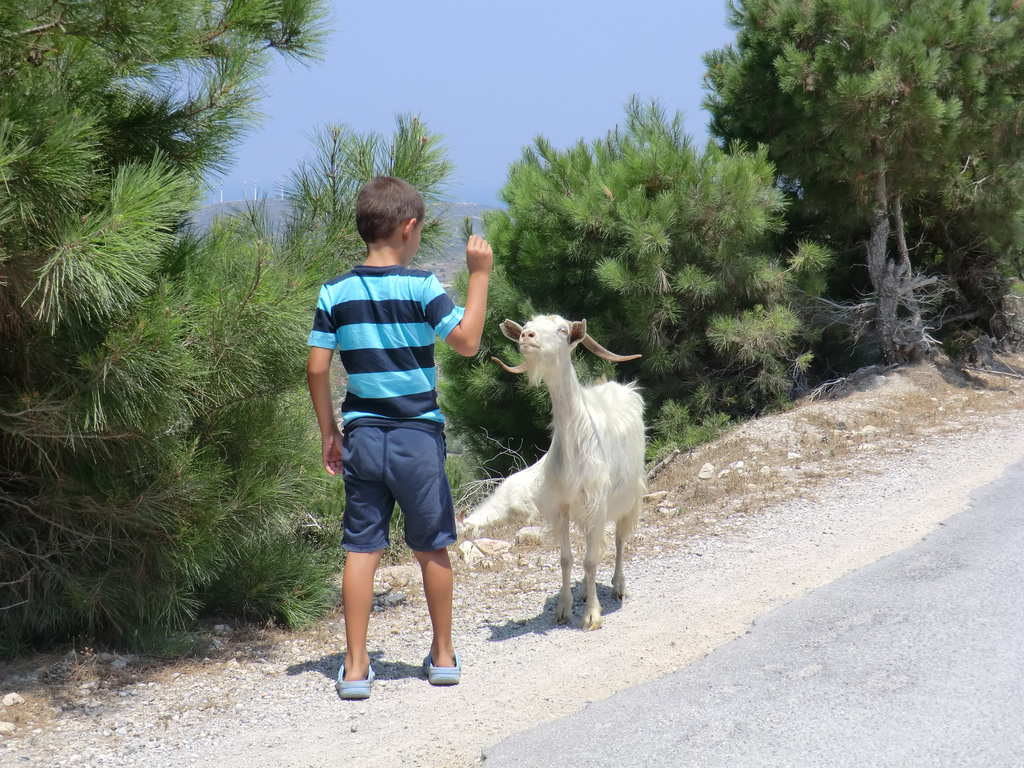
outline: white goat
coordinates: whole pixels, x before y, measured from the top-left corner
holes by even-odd
[[[586,334],[586,320],[571,322],[554,315],[533,317],[524,327],[508,319],[500,325],[505,337],[518,343],[524,362],[515,368],[493,357],[509,373],[527,373],[532,384],[546,383],[551,395],[553,419],[553,435],[549,451],[533,465],[511,476],[464,522],[471,531],[501,519],[514,509],[546,518],[557,533],[561,548],[562,588],[555,612],[558,623],[568,622],[572,616],[570,520],[583,530],[586,540],[585,569],[586,603],[582,627],[595,630],[601,626],[601,612],[596,591],[596,570],[604,551],[604,529],[607,522],[616,522],[616,559],[612,585],[620,600],[626,594],[622,563],[624,546],[639,513],[645,488],[643,402],[634,384],[607,382],[581,387],[571,362],[571,353],[580,342],[593,353],[612,362],[623,362],[641,357],[614,355]]]

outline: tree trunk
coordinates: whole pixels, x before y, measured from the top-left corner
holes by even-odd
[[[890,222],[888,208],[888,197],[884,165],[880,164],[875,183],[874,207],[872,211],[870,236],[866,246],[866,255],[869,274],[877,299],[876,322],[884,357],[887,363],[899,362],[899,354],[896,342],[897,332],[897,313],[898,303],[894,265],[887,257],[887,246],[890,233]]]
[[[901,321],[902,327],[898,329],[902,336],[902,354],[911,362],[920,359],[927,351],[923,320],[919,303],[911,284],[913,280],[913,271],[906,240],[905,226],[902,211],[902,194],[896,194],[893,211],[900,262],[895,270],[898,282],[898,295],[910,316]]]
[[[876,150],[878,166],[874,190],[874,204],[871,217],[870,234],[866,247],[867,266],[877,300],[876,323],[884,359],[889,364],[910,362],[920,358],[925,349],[923,322],[919,306],[911,286],[913,275],[908,249],[906,243],[900,195],[897,195],[892,213],[896,223],[897,255],[891,259],[888,253],[888,242],[891,231],[890,206],[885,166],[880,150]],[[909,317],[900,317],[901,302],[909,311]]]

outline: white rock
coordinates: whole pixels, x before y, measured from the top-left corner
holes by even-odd
[[[764,448],[761,444],[752,443],[747,445],[747,452],[754,454],[762,452]]]
[[[480,538],[473,541],[474,544],[484,555],[493,557],[508,552],[512,546],[511,542],[504,540],[488,538]]]
[[[859,430],[858,430],[857,434],[864,435],[872,435],[877,433],[882,430],[872,425],[867,425]]]
[[[7,694],[3,697],[2,702],[5,707],[9,707],[19,705],[24,703],[24,698],[17,693],[13,692]]]
[[[668,491],[659,491],[653,492],[646,494],[643,498],[644,501],[654,501],[662,499],[668,495]]]
[[[793,460],[802,458],[802,455],[800,453],[793,451],[789,451],[787,455],[787,459]]]
[[[770,475],[772,471],[770,467],[768,466],[762,466],[760,470],[760,474],[765,475]]]
[[[8,734],[16,732],[16,725],[13,723],[4,721],[0,721],[0,734]]]
[[[698,474],[698,478],[704,480],[711,479],[715,472],[715,466],[709,462],[704,464],[700,470]]]
[[[467,565],[472,566],[484,560],[486,556],[476,547],[472,541],[464,541],[459,544],[458,549],[463,559]]]
[[[515,535],[514,542],[517,545],[533,545],[542,543],[544,532],[543,528],[539,526],[526,526],[519,529]]]
[[[393,589],[398,589],[407,586],[419,577],[420,569],[415,565],[398,565],[378,569],[377,578],[384,584]]]
[[[223,624],[218,624],[213,627],[214,633],[220,635],[226,635],[231,633],[232,629],[231,625]]]
[[[736,470],[741,470],[745,468],[745,462],[741,459],[730,464],[730,468]]]
[[[726,469],[722,469],[718,474],[718,478],[723,478],[731,474],[731,470],[727,468]]]

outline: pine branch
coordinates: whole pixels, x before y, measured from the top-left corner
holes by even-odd
[[[62,15],[50,22],[32,28],[9,34],[8,37],[20,37],[32,35],[37,35],[58,27],[62,27],[64,21]]]

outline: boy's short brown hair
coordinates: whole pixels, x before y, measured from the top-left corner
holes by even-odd
[[[389,237],[402,222],[413,218],[422,224],[425,214],[425,205],[418,191],[404,180],[395,177],[384,176],[375,178],[366,184],[359,192],[356,203],[356,225],[361,238],[368,244]]]

